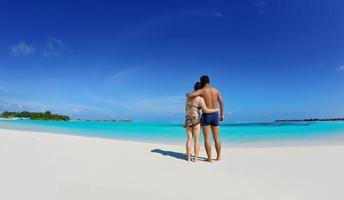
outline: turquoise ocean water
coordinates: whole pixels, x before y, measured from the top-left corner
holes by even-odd
[[[95,122],[73,121],[66,122],[62,121],[46,121],[18,120],[10,121],[0,120],[0,128],[10,129],[25,130],[60,133],[64,134],[115,139],[137,141],[165,143],[183,143],[185,140],[185,130],[180,123],[151,123],[143,122],[125,123],[103,122]],[[318,122],[314,123],[223,123],[221,127],[221,139],[224,144],[239,144],[263,142],[290,141],[304,141],[323,140],[330,139],[336,141],[344,139],[344,122]]]

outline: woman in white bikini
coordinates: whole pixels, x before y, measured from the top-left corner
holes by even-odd
[[[186,152],[186,161],[190,161],[191,157],[192,141],[193,138],[194,140],[194,152],[195,156],[194,161],[198,160],[199,151],[200,147],[200,123],[201,115],[199,111],[202,109],[202,112],[207,113],[214,113],[220,111],[217,109],[208,109],[205,103],[203,98],[199,96],[198,96],[194,98],[187,98],[186,105],[186,114],[185,125],[187,133]],[[194,86],[194,91],[198,90],[202,88],[202,86],[200,82],[196,82]]]

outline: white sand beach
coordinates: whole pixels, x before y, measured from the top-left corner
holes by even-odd
[[[255,199],[270,200],[344,200],[344,145],[334,145],[294,147],[279,147],[251,148],[239,147],[223,149],[223,160],[219,162],[208,163],[201,161],[197,163],[188,163],[181,159],[184,152],[184,146],[132,142],[35,132],[0,129],[0,199],[7,200],[65,200],[150,199],[216,199],[251,200]],[[200,156],[206,156],[203,148]]]

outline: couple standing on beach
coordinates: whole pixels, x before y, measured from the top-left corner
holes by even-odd
[[[223,100],[219,91],[215,88],[210,85],[210,80],[208,76],[205,75],[200,78],[200,82],[196,82],[194,86],[194,93],[187,93],[186,110],[186,116],[185,125],[187,133],[187,140],[186,144],[187,160],[190,161],[191,157],[192,141],[194,138],[194,152],[195,156],[193,161],[197,161],[199,153],[200,147],[200,130],[202,126],[204,136],[205,146],[206,152],[208,157],[207,161],[212,163],[211,152],[211,147],[210,136],[212,132],[215,144],[217,155],[216,161],[221,159],[221,145],[219,137],[219,121],[224,121],[224,105]],[[220,106],[220,109],[217,108],[217,102]],[[202,115],[199,113],[202,108]],[[220,117],[218,112],[220,111]]]

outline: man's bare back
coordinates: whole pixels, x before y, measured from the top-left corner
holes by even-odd
[[[218,90],[213,87],[209,86],[203,88],[201,94],[201,98],[202,96],[205,102],[207,107],[210,108],[216,109],[217,107],[218,98],[219,94]]]

